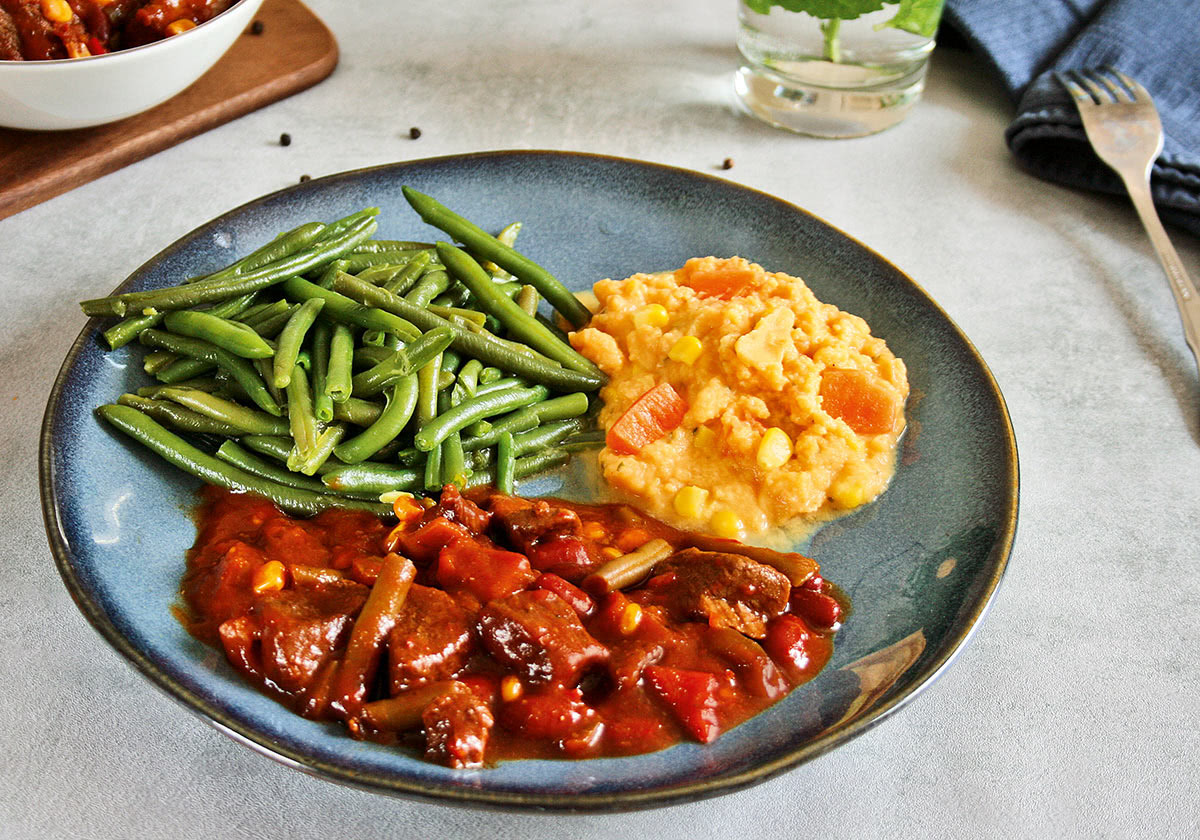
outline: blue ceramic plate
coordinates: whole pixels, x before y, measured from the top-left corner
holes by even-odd
[[[401,197],[402,184],[432,194],[491,229],[522,220],[521,249],[579,290],[599,279],[677,267],[692,255],[736,255],[803,277],[821,299],[864,317],[907,364],[912,390],[900,467],[891,488],[875,503],[821,529],[801,546],[853,600],[854,611],[839,634],[834,658],[823,673],[775,706],[706,746],[686,744],[639,757],[577,761],[513,761],[482,771],[456,771],[426,763],[407,751],[351,740],[340,727],[299,718],[241,681],[218,652],[194,641],[172,615],[186,550],[196,535],[188,513],[196,500],[197,483],[98,421],[91,410],[144,383],[138,346],[104,353],[96,321],[86,325],[62,367],[47,406],[41,442],[41,497],[49,540],[69,592],[99,632],[153,682],[235,739],[300,770],[367,789],[451,803],[562,810],[618,810],[665,804],[729,792],[788,770],[863,732],[908,701],[945,668],[979,623],[999,583],[1015,533],[1018,479],[1013,433],[998,387],[970,343],[921,289],[885,259],[815,217],[774,197],[697,173],[629,160],[555,152],[497,152],[390,165],[314,180],[253,201],[195,230],[147,262],[121,287],[124,291],[166,285],[223,265],[300,221],[333,219],[366,206],[381,206],[379,237],[421,239],[432,235]]]

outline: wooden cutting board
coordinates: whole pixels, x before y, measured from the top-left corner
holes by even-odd
[[[337,43],[325,25],[298,0],[266,0],[255,18],[263,23],[262,34],[243,33],[216,65],[181,94],[147,112],[108,125],[68,131],[40,132],[0,129],[0,220],[13,214],[311,86],[327,77],[338,63]]]

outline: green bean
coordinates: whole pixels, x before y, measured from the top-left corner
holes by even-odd
[[[433,248],[433,243],[415,241],[371,239],[361,244],[355,249],[355,253],[375,253],[391,251],[398,251],[421,250],[427,251]]]
[[[326,290],[299,277],[291,277],[284,282],[285,292],[291,297],[301,300],[320,298],[325,300],[325,307],[322,311],[326,318],[346,324],[393,333],[406,340],[413,340],[422,333],[414,324],[391,312],[365,305],[335,291]],[[335,281],[335,286],[344,278],[353,276],[340,272]],[[367,288],[378,289],[370,284],[363,283]]]
[[[598,429],[579,432],[570,436],[563,441],[562,447],[570,451],[584,451],[592,449],[603,448],[606,444],[606,432]]]
[[[513,468],[514,479],[519,480],[566,463],[570,457],[569,453],[559,448],[551,448],[540,452],[516,459]],[[496,478],[494,467],[489,466],[476,471],[467,482],[467,489],[494,483]]]
[[[169,401],[146,398],[135,394],[124,394],[117,399],[118,404],[135,408],[160,421],[164,422],[181,431],[199,434],[232,435],[236,436],[243,432],[238,428],[211,418]]]
[[[424,252],[411,260],[401,271],[385,281],[374,284],[381,286],[396,295],[404,295],[412,289],[432,262],[432,252]],[[374,282],[363,275],[359,277],[369,282]]]
[[[281,314],[287,315],[293,310],[293,304],[282,299],[261,304],[247,310],[234,318],[236,320],[253,328],[264,322],[269,321]]]
[[[324,234],[325,238],[337,236],[366,220],[370,219],[379,214],[379,208],[373,207],[368,207],[351,214],[328,225]],[[372,240],[368,239],[356,244],[353,250],[357,250],[364,242]]]
[[[475,359],[471,359],[465,363],[457,375],[456,390],[461,390],[461,397],[470,397],[475,395],[478,384],[478,378],[479,374],[482,369],[482,363]]]
[[[454,484],[463,489],[471,474],[466,462],[459,431],[453,431],[441,442],[441,468],[442,476],[441,480],[443,484]],[[461,404],[461,399],[452,391],[439,394],[439,408],[444,412]]]
[[[240,438],[240,444],[260,454],[266,455],[285,464],[294,449],[294,443],[290,436],[272,436],[246,435]],[[322,474],[343,465],[336,461],[328,461],[318,466],[315,473]],[[339,424],[329,428],[339,428]]]
[[[405,299],[414,306],[425,307],[429,305],[433,299],[446,290],[452,282],[451,276],[443,269],[439,267],[426,272],[412,290],[405,295]]]
[[[513,436],[514,456],[521,456],[558,444],[571,435],[579,432],[586,428],[587,423],[579,417],[545,424],[528,431]],[[512,434],[507,432],[502,434]]]
[[[457,282],[452,282],[446,291],[436,297],[431,303],[445,307],[463,307],[468,305],[473,299],[469,289]]]
[[[240,430],[235,434],[283,434],[287,432],[288,424],[278,417],[262,412],[247,408],[236,403],[203,391],[176,387],[163,389],[160,396],[215,420],[234,427]]]
[[[395,384],[377,421],[355,437],[340,444],[334,450],[334,455],[344,463],[354,464],[365,460],[396,438],[412,418],[418,399],[418,382],[416,373],[410,373]]]
[[[111,350],[115,350],[135,339],[145,329],[157,326],[163,320],[165,313],[157,312],[153,314],[130,317],[109,328],[102,333]],[[256,298],[258,293],[250,293],[221,303],[206,311],[210,315],[223,318],[232,318],[247,310]]]
[[[352,364],[354,349],[354,340],[353,333],[347,325],[338,323],[333,326],[330,344],[330,355],[325,390],[335,404],[343,402],[352,395]]]
[[[317,275],[314,281],[318,286],[328,289],[332,287],[333,279],[338,271],[348,270],[349,264],[348,259],[342,258],[333,261],[323,267]]]
[[[313,410],[312,396],[307,376],[303,369],[297,365],[293,367],[292,374],[286,388],[289,428],[300,458],[307,458],[316,446],[318,433],[318,423]]]
[[[427,223],[442,230],[455,240],[463,243],[469,250],[509,271],[524,283],[534,286],[549,303],[577,328],[589,321],[590,314],[586,308],[565,286],[539,265],[488,233],[430,197],[405,186],[402,191],[407,201]]]
[[[492,423],[486,420],[478,420],[465,428],[464,433],[471,437],[475,437],[488,434],[492,428]]]
[[[274,385],[273,376],[273,359],[252,360],[264,385],[273,400],[278,404],[283,405],[286,401],[284,393]]]
[[[417,371],[436,356],[444,352],[454,336],[447,328],[436,328],[425,333],[416,340],[382,359],[368,370],[355,375],[352,380],[353,394],[359,397],[368,397],[379,393],[399,379]],[[361,349],[356,354],[356,361],[360,354],[365,358],[375,358],[375,353],[366,353]]]
[[[383,264],[369,267],[355,274],[361,279],[376,285],[383,286],[397,276],[408,266],[410,261],[403,264]]]
[[[320,298],[313,298],[305,301],[290,318],[279,336],[273,364],[273,380],[276,387],[282,389],[288,386],[302,344],[308,332],[325,305],[325,301]]]
[[[258,320],[249,327],[260,336],[268,340],[276,338],[286,326],[291,317],[301,308],[297,305],[290,305],[285,309],[269,317]]]
[[[154,329],[149,329],[142,332],[139,339],[143,344],[164,349],[190,358],[212,363],[228,371],[245,390],[255,404],[274,416],[281,416],[280,407],[267,389],[265,383],[248,361],[234,355],[203,340],[173,334]],[[159,381],[167,381],[160,374]],[[197,375],[193,373],[180,379]]]
[[[275,352],[268,343],[249,327],[241,323],[212,315],[199,310],[180,310],[167,313],[163,320],[163,326],[172,333],[203,339],[240,357],[253,359],[273,356]]]
[[[509,432],[504,432],[500,437],[497,443],[495,469],[496,488],[502,493],[510,495],[514,494],[514,485],[515,481],[514,472],[515,464],[514,441],[513,435]]]
[[[417,416],[418,425],[422,427],[431,422],[438,414],[438,381],[441,371],[442,356],[439,354],[418,371],[418,393]],[[438,489],[441,475],[441,451],[439,447],[427,455],[424,474],[424,486],[428,489]]]
[[[319,493],[331,492],[320,480],[301,475],[266,461],[247,451],[232,440],[225,440],[215,452],[218,458],[244,471],[287,486]]]
[[[594,364],[552,334],[545,326],[529,315],[512,300],[500,292],[494,283],[472,257],[460,248],[440,241],[437,246],[438,255],[453,275],[471,290],[479,307],[499,319],[512,337],[519,339],[531,348],[571,369],[585,373],[599,375],[599,371]]]
[[[331,470],[322,475],[322,483],[331,490],[338,492],[361,494],[380,494],[393,491],[418,491],[423,487],[424,469],[406,469],[369,462],[359,464],[343,466]]]
[[[216,365],[204,360],[187,357],[180,357],[163,369],[156,371],[153,375],[161,384],[174,384],[206,374],[216,369]]]
[[[379,416],[382,412],[382,405],[377,403],[358,398],[351,397],[339,402],[334,402],[333,406],[335,419],[351,423],[358,426],[366,427],[371,425],[378,420]]]
[[[347,264],[345,271],[352,274],[358,274],[365,269],[378,265],[389,264],[405,264],[418,254],[430,250],[427,248],[419,249],[403,249],[369,252],[357,251],[344,258]]]
[[[145,373],[152,375],[165,368],[179,358],[175,354],[164,351],[153,351],[146,354],[143,359],[143,369]]]
[[[314,325],[312,330],[311,353],[313,362],[312,377],[314,412],[318,420],[323,423],[329,423],[333,418],[332,399],[326,389],[332,331],[332,327],[327,321],[319,320]]]
[[[335,282],[335,289],[355,300],[384,311],[397,314],[426,330],[441,326],[448,326],[455,332],[451,347],[464,355],[518,374],[561,391],[594,390],[605,382],[603,374],[589,374],[560,367],[538,353],[527,355],[517,353],[494,337],[470,332],[410,303],[404,299],[349,275],[340,274]]]
[[[588,410],[589,402],[586,395],[577,393],[550,399],[519,410],[494,421],[492,429],[485,434],[463,440],[466,451],[472,451],[496,444],[500,435],[507,431],[516,434],[530,430],[542,423],[568,419],[582,415]]]
[[[611,592],[633,585],[647,576],[657,564],[672,554],[674,550],[671,545],[662,539],[652,539],[633,551],[607,561],[587,577],[604,583],[604,590]]]
[[[174,466],[206,482],[237,492],[253,492],[265,497],[287,512],[299,515],[312,515],[326,508],[335,506],[368,511],[377,515],[389,515],[390,506],[363,500],[347,499],[330,494],[315,493],[271,482],[231,466],[197,448],[136,409],[126,406],[108,404],[96,408],[97,413],[111,425],[158,454]]]
[[[353,356],[353,366],[358,369],[368,368],[393,359],[397,351],[368,343],[366,345],[355,348]],[[369,342],[365,333],[364,340]]]
[[[516,387],[526,387],[530,384],[525,380],[518,377],[505,377],[486,384],[477,386],[475,396],[481,396],[498,391],[507,390]]]
[[[451,434],[482,418],[514,410],[546,399],[549,391],[541,385],[528,388],[513,388],[471,398],[441,414],[431,422],[423,424],[414,438],[414,445],[420,450],[429,451]]]
[[[473,310],[432,304],[428,306],[428,310],[441,317],[449,320],[456,317],[482,327],[486,320],[486,314]]]
[[[240,276],[288,257],[309,246],[328,234],[326,224],[315,222],[308,222],[281,234],[244,257],[218,271],[191,279],[187,282],[216,279],[224,277]]]
[[[505,226],[496,236],[496,240],[509,247],[514,247],[517,238],[522,227],[522,223],[518,221]],[[509,280],[513,275],[490,260],[480,263],[497,281]]]
[[[287,464],[289,470],[300,472],[308,476],[317,473],[333,454],[334,450],[340,443],[346,432],[346,426],[342,423],[337,423],[329,426],[320,433],[313,448],[306,454],[300,452],[298,448],[294,448],[288,455]]]
[[[211,393],[219,391],[224,387],[224,383],[216,377],[198,377],[188,380],[184,380],[178,383],[145,386],[137,389],[136,395],[146,398],[156,398],[165,390],[169,388],[186,388],[204,391]]]
[[[479,376],[479,384],[488,384],[497,380],[503,377],[503,372],[498,368],[490,366],[485,366]]]
[[[523,285],[513,300],[527,315],[536,316],[540,299],[536,288],[530,285]]]
[[[350,250],[359,242],[370,236],[377,226],[374,219],[368,219],[331,240],[323,240],[314,247],[244,275],[228,279],[203,280],[190,284],[136,292],[125,293],[82,302],[81,307],[88,316],[123,315],[129,310],[150,307],[163,310],[191,308],[202,303],[218,301],[259,290],[282,282],[301,272],[323,265]]]

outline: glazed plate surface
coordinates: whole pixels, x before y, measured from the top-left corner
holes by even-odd
[[[352,740],[339,725],[306,721],[244,683],[218,652],[192,639],[172,614],[186,552],[196,536],[189,512],[196,502],[198,483],[97,420],[92,409],[146,383],[137,344],[105,353],[96,321],[88,324],[67,356],[49,401],[42,432],[41,487],[48,537],[64,580],[87,620],[147,678],[227,734],[287,764],[329,779],[386,793],[481,806],[568,810],[618,810],[660,805],[729,792],[795,767],[861,733],[909,700],[944,669],[980,622],[1001,578],[1013,542],[1017,512],[1017,460],[1011,425],[997,385],[969,341],[917,285],[885,259],[810,214],[771,196],[698,173],[635,161],[571,153],[525,151],[475,154],[397,164],[329,176],[258,199],[196,229],[134,271],[123,291],[162,286],[220,267],[301,221],[331,220],[367,206],[381,207],[379,238],[427,239],[438,236],[411,211],[399,191],[404,184],[428,193],[490,230],[522,220],[519,248],[573,288],[585,289],[598,279],[676,268],[690,257],[738,255],[805,279],[820,299],[863,317],[907,364],[912,393],[896,478],[880,500],[824,527],[795,547],[813,556],[854,602],[829,665],[816,679],[710,745],[685,744],[638,757],[576,761],[512,761],[481,771],[456,771],[430,764],[410,752]],[[597,499],[598,489],[576,468],[565,477],[524,484],[521,491]]]

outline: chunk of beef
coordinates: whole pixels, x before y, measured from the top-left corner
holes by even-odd
[[[306,690],[322,665],[344,646],[354,618],[366,600],[367,588],[346,580],[335,586],[284,590],[259,597],[246,616],[222,624],[220,633],[228,657],[235,665],[286,692],[295,693]],[[256,640],[260,643],[257,654],[249,646]]]
[[[449,483],[441,491],[438,504],[430,512],[435,516],[440,515],[453,522],[457,522],[476,535],[482,535],[487,531],[493,515],[484,510],[472,501],[462,496],[457,486]]]
[[[465,683],[454,681],[450,688],[427,706],[422,715],[426,740],[426,759],[455,769],[481,767],[489,737],[494,724],[494,717],[487,705]]]
[[[389,658],[391,693],[395,694],[428,682],[446,679],[462,668],[471,652],[472,630],[469,614],[443,591],[415,584],[410,588],[403,610],[389,636]]]
[[[601,564],[602,559],[591,555],[582,537],[582,522],[576,512],[541,499],[529,500],[496,494],[489,498],[488,503],[493,514],[493,533],[499,541],[526,555],[535,569],[556,574],[570,581],[579,581]]]
[[[488,504],[494,517],[493,522],[498,538],[513,549],[527,554],[530,548],[539,541],[555,537],[579,537],[582,532],[582,524],[578,514],[571,510],[553,505],[548,501],[540,499],[530,500],[497,494],[490,497]]]
[[[532,683],[553,683],[567,687],[575,687],[585,670],[608,661],[609,650],[587,633],[574,610],[559,597],[545,590],[529,590],[487,604],[480,614],[478,623],[481,641],[494,658]]]
[[[655,567],[656,576],[674,574],[666,583],[655,588],[649,595],[653,603],[664,605],[676,620],[698,619],[707,620],[712,627],[728,627],[753,638],[764,638],[767,621],[783,612],[787,605],[790,588],[788,578],[778,570],[738,554],[705,551],[689,548],[672,555]]]
[[[471,538],[471,534],[465,527],[442,516],[436,516],[425,521],[418,528],[400,535],[398,551],[418,565],[425,565],[437,559],[439,552],[447,545],[455,540]]]

